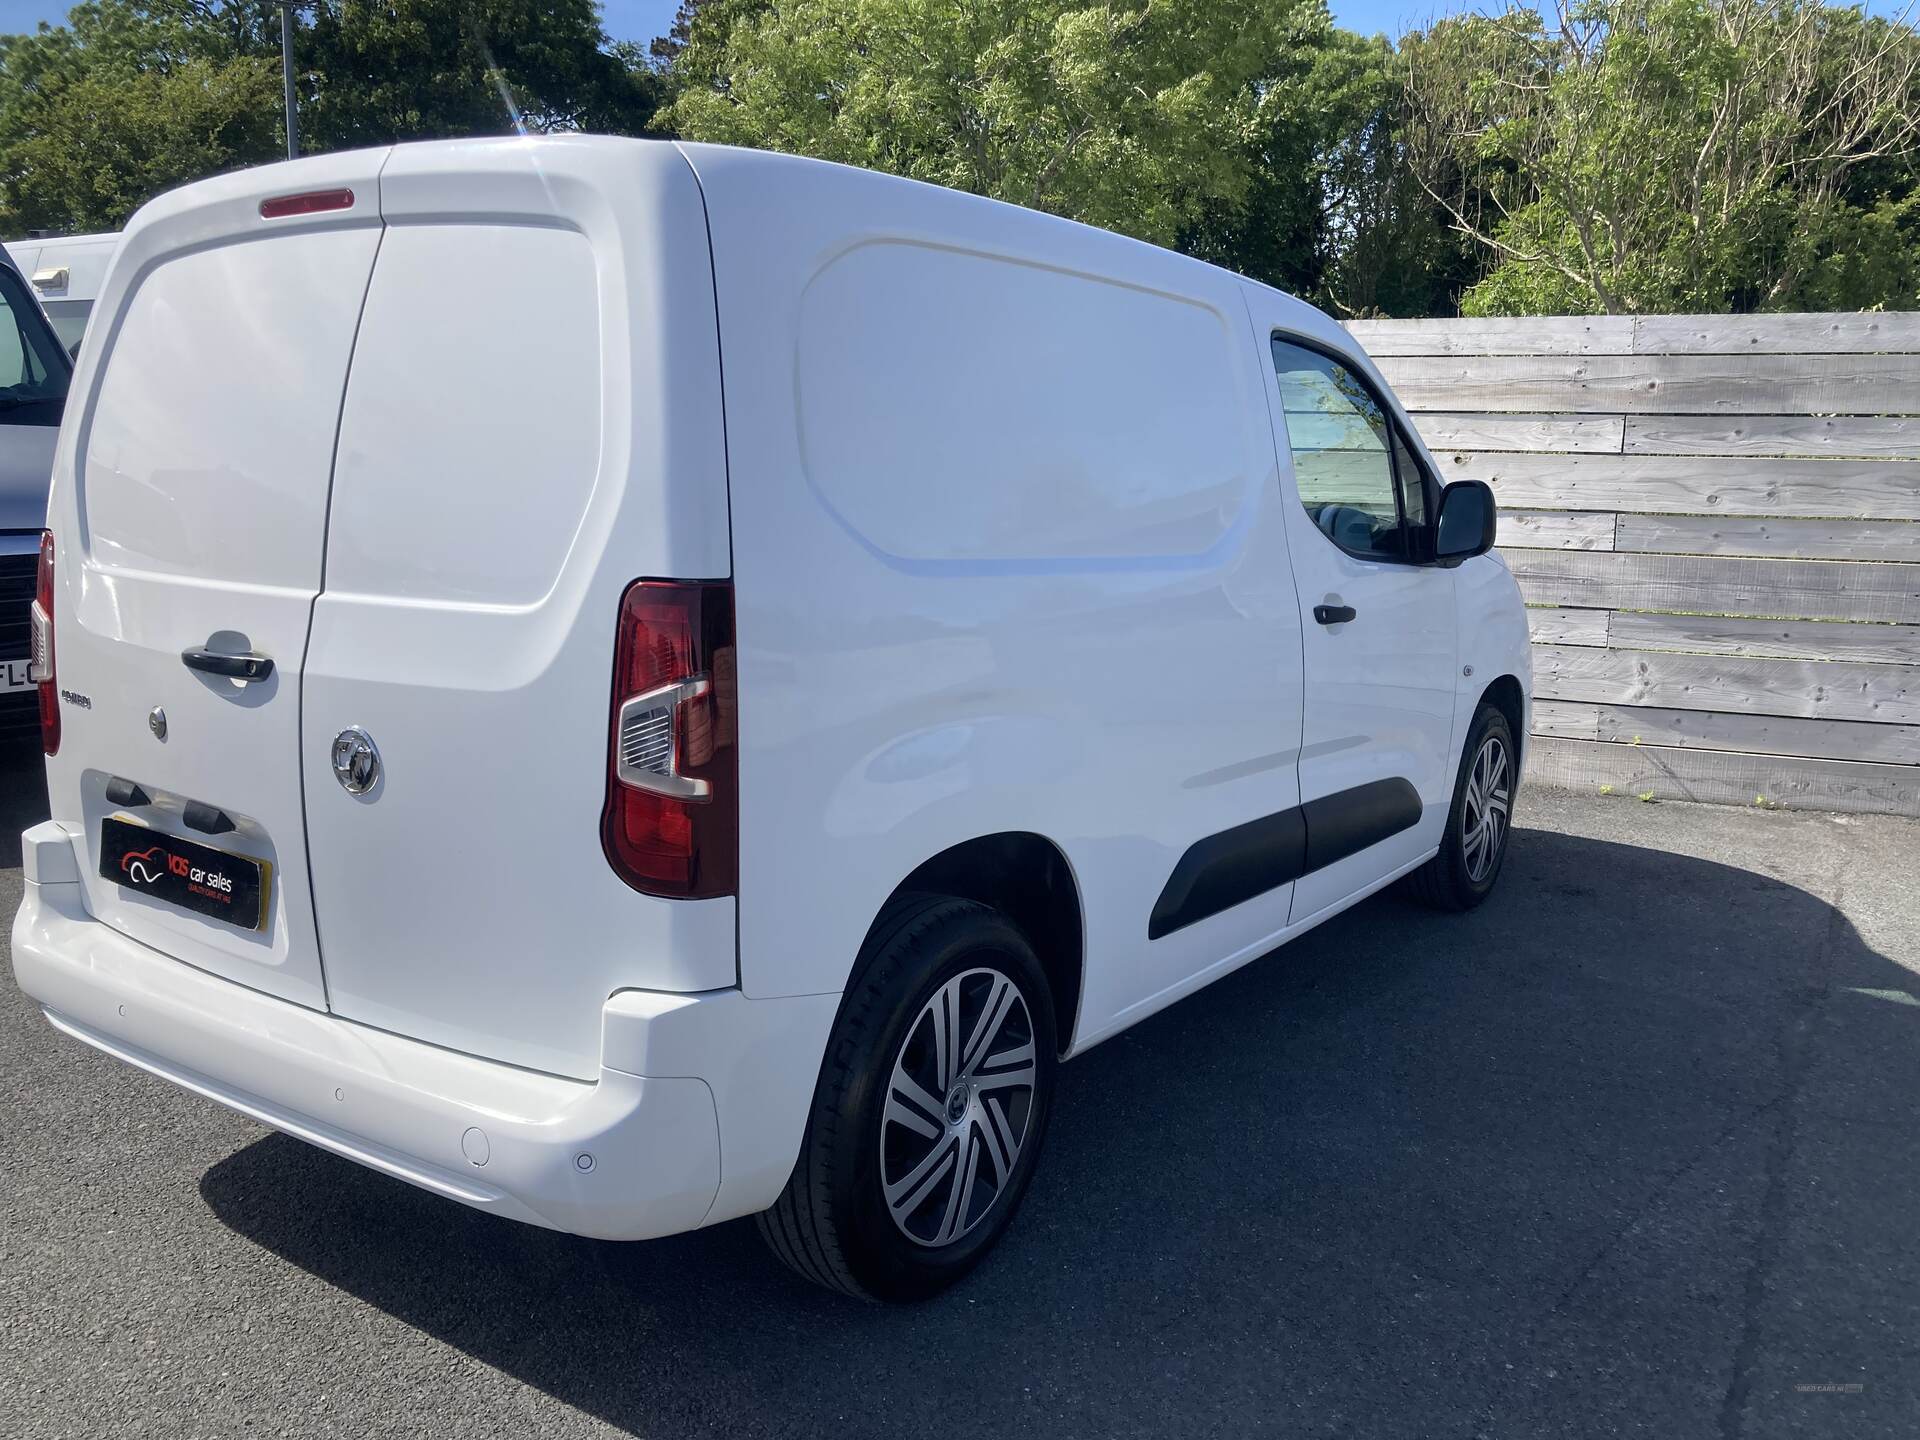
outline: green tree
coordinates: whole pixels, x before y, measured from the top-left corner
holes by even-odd
[[[535,6],[519,0],[316,0],[296,51],[302,79],[302,148],[326,150],[403,140],[482,134],[579,129],[629,134],[644,131],[659,102],[661,83],[637,47],[609,47],[594,0],[550,0]]]
[[[696,7],[672,63],[678,92],[656,123],[687,137],[785,150],[874,168],[1017,202],[1167,244],[1246,202],[1257,171],[1261,136],[1272,130],[1259,83],[1272,72],[1301,11],[1319,11],[1316,0],[1001,0],[708,0]]]
[[[652,39],[647,48],[648,61],[657,68],[664,69],[671,66],[691,43],[693,28],[703,7],[702,0],[681,0],[666,34]]]
[[[74,9],[67,25],[0,39],[0,226],[10,229],[117,229],[137,206],[172,185],[284,155],[279,8],[273,0],[93,0]],[[572,128],[640,134],[656,109],[663,82],[638,46],[608,46],[593,0],[558,0],[536,7],[498,0],[321,0],[306,5],[295,53],[304,149],[310,152],[405,139]]]
[[[1409,164],[1458,229],[1490,258],[1489,272],[1467,293],[1462,308],[1476,314],[1781,309],[1915,304],[1920,283],[1920,227],[1913,163],[1920,136],[1920,40],[1908,25],[1804,0],[1571,0],[1547,20],[1531,9],[1443,22],[1405,41]]]
[[[1402,151],[1405,105],[1399,58],[1383,36],[1367,38],[1333,27],[1322,4],[1302,7],[1268,70],[1255,85],[1261,100],[1255,132],[1253,177],[1242,203],[1210,206],[1202,223],[1181,236],[1181,248],[1303,296],[1338,314],[1426,315],[1451,308],[1479,271],[1473,252],[1447,224],[1445,213],[1407,171]]]
[[[1292,11],[1253,87],[1257,100],[1248,137],[1249,179],[1242,196],[1212,200],[1178,238],[1182,250],[1300,294],[1321,295],[1326,288],[1337,242],[1330,193],[1339,178],[1342,152],[1371,117],[1388,90],[1386,44],[1334,29],[1322,0],[1309,0]]]
[[[118,228],[131,211],[160,190],[192,178],[271,158],[280,143],[278,63],[251,52],[248,32],[265,6],[200,6],[184,0],[138,6],[104,0],[75,7],[67,27],[43,27],[33,35],[0,37],[0,226],[11,229],[97,230]]]

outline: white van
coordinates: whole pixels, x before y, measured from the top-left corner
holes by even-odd
[[[1372,365],[1334,322],[1297,300],[1165,250],[972,196],[819,162],[699,145],[573,137],[406,145],[249,170],[164,195],[132,221],[83,350],[57,458],[35,669],[58,718],[45,739],[53,818],[25,835],[26,896],[12,931],[17,979],[59,1029],[280,1129],[469,1206],[591,1237],[648,1238],[752,1214],[795,1270],[856,1295],[911,1298],[954,1280],[1002,1233],[1034,1169],[1058,1064],[1404,876],[1447,907],[1477,904],[1500,873],[1530,701],[1526,623],[1481,484],[1446,487]]]
[[[121,237],[117,232],[77,236],[36,236],[5,242],[5,250],[31,282],[52,325],[68,353],[76,353]]]

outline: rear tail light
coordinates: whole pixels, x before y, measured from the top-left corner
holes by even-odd
[[[55,538],[50,531],[43,531],[39,550],[35,598],[30,607],[30,638],[29,681],[37,686],[40,724],[45,755],[52,756],[58,752],[60,741],[60,716],[56,683],[53,623]]]
[[[642,581],[630,585],[622,600],[616,642],[606,806],[602,818],[603,847],[611,865],[627,884],[645,893],[674,898],[710,898],[735,892],[738,858],[735,651],[732,589],[727,582]]]

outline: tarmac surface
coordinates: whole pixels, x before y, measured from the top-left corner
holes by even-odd
[[[641,1246],[581,1241],[477,1214],[281,1136],[56,1034],[0,968],[0,1422],[7,1437],[303,1435],[1150,1436],[1914,1436],[1920,1412],[1920,823],[1657,803],[1529,790],[1498,893],[1471,916],[1436,916],[1394,896],[1376,898],[1066,1066],[1047,1151],[1021,1217],[980,1272],[942,1299],[908,1310],[858,1305],[809,1288],[776,1266],[747,1221]],[[36,762],[0,767],[1,914],[10,919],[21,891],[17,831],[45,813]]]

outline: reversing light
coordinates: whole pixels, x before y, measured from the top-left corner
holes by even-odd
[[[340,188],[273,197],[263,200],[258,207],[262,218],[269,219],[347,209],[355,203],[352,189]]]
[[[641,580],[630,585],[622,599],[617,631],[608,760],[607,798],[602,820],[603,848],[613,869],[636,891],[672,898],[711,898],[735,893],[738,867],[737,732],[733,597],[730,583]]]

